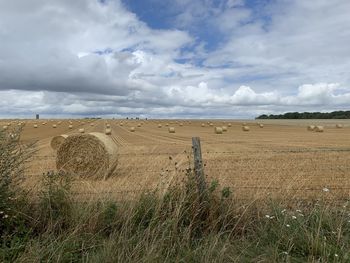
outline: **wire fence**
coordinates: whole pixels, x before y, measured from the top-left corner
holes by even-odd
[[[294,193],[294,200],[307,201],[320,197],[324,198],[325,193],[330,193],[326,199],[342,202],[348,201],[350,197],[350,158],[348,148],[334,149],[328,148],[307,150],[303,149],[277,150],[263,150],[258,153],[247,150],[243,156],[242,152],[228,151],[204,150],[203,153],[205,174],[210,178],[214,178],[219,174],[219,181],[223,175],[225,186],[229,186],[233,193],[238,193],[235,199],[240,200],[249,200],[258,195],[266,198],[267,192],[281,196],[285,194],[287,198]],[[192,152],[190,146],[179,151],[137,152],[120,152],[120,158],[147,158],[142,162],[135,162],[119,167],[117,171],[120,175],[131,176],[136,178],[151,177],[156,179],[162,176],[183,174],[191,164],[192,158]],[[157,186],[147,188],[127,190],[114,189],[106,191],[99,190],[93,191],[72,191],[73,196],[94,196],[109,195],[114,196],[118,195],[123,196],[134,195],[157,190]],[[287,154],[312,153],[338,154],[337,162],[328,159],[323,156],[311,155],[302,155],[290,163],[288,157],[284,160],[281,155]],[[55,155],[38,155],[34,158],[39,161],[47,160],[55,164]],[[164,158],[167,162],[164,168],[158,166],[152,161],[156,157]],[[39,176],[40,172],[33,171],[27,172],[26,176]],[[281,162],[269,158],[268,153],[275,154]],[[217,155],[221,157],[226,155],[230,157],[230,161],[219,159]],[[177,167],[176,159],[189,160],[189,162],[184,161]],[[259,163],[265,162],[274,163],[274,166],[262,164],[259,168]],[[248,161],[257,165],[250,167],[243,162]],[[292,171],[287,169],[292,167]],[[249,182],[244,181],[249,178]],[[303,198],[303,194],[308,197]],[[249,195],[253,197],[244,197]]]

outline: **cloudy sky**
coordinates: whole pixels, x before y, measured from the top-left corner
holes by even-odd
[[[70,117],[87,116],[118,117],[133,116],[164,118],[170,117],[193,118],[252,118],[264,113],[281,113],[289,111],[326,111],[350,108],[350,0],[340,0],[141,0],[0,0],[0,117],[30,117],[37,113],[49,117]]]

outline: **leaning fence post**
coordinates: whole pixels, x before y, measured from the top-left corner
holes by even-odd
[[[199,137],[193,137],[192,139],[192,143],[194,159],[194,171],[195,179],[197,183],[198,193],[199,191],[200,199],[202,200],[206,198],[207,190],[207,189],[204,172],[203,165],[201,150],[200,139]]]

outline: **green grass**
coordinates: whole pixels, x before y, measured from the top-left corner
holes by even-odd
[[[7,181],[2,186],[3,196],[7,201],[1,203],[0,218],[0,262],[7,262],[350,262],[350,210],[347,203],[339,206],[332,206],[319,202],[313,205],[299,207],[277,204],[268,200],[265,205],[256,203],[244,204],[234,202],[234,195],[229,188],[220,188],[218,182],[212,182],[208,189],[208,197],[205,202],[200,201],[190,170],[186,181],[180,184],[172,185],[164,195],[160,195],[156,192],[145,192],[137,199],[130,201],[106,200],[83,202],[74,202],[70,190],[71,182],[66,174],[49,172],[43,176],[43,185],[38,199],[29,198],[28,194],[20,190],[17,184],[13,185],[14,173],[1,174],[1,180]],[[15,151],[7,151],[1,154],[1,166],[6,165],[10,159],[18,156],[14,155]],[[25,162],[18,163],[19,172],[23,170]],[[9,138],[1,137],[4,143]],[[2,166],[1,171],[8,171]]]

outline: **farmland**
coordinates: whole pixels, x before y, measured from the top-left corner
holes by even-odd
[[[77,199],[90,199],[111,196],[118,198],[131,198],[144,190],[164,189],[173,181],[182,177],[186,168],[192,163],[191,138],[196,135],[201,138],[203,158],[208,181],[218,180],[220,185],[232,188],[235,199],[248,200],[262,200],[268,198],[281,198],[289,200],[313,200],[317,198],[340,200],[348,198],[350,191],[350,182],[347,178],[350,174],[350,121],[318,120],[264,120],[259,122],[264,124],[263,129],[256,125],[258,121],[214,120],[71,120],[74,129],[69,129],[69,120],[26,120],[21,139],[25,142],[36,140],[38,150],[26,171],[24,186],[35,191],[39,189],[43,173],[56,169],[56,152],[49,147],[52,136],[78,133],[78,129],[85,128],[85,133],[94,132],[104,132],[106,124],[110,124],[112,132],[111,136],[118,147],[118,165],[113,175],[105,180],[93,180],[74,178],[73,189]],[[326,128],[323,133],[310,132],[305,128],[309,124],[322,125]],[[229,122],[233,125],[224,134],[214,134],[214,127],[228,126]],[[13,122],[9,128],[16,126],[17,120],[1,120],[1,127],[9,122]],[[242,122],[246,122],[250,128],[249,132],[242,132]],[[176,133],[169,133],[167,125],[175,128]],[[334,126],[339,122],[345,126],[340,130]],[[130,127],[135,127],[135,132],[130,132]],[[39,127],[34,129],[34,123]],[[52,128],[55,123],[58,128]],[[213,123],[212,127],[207,123]]]

